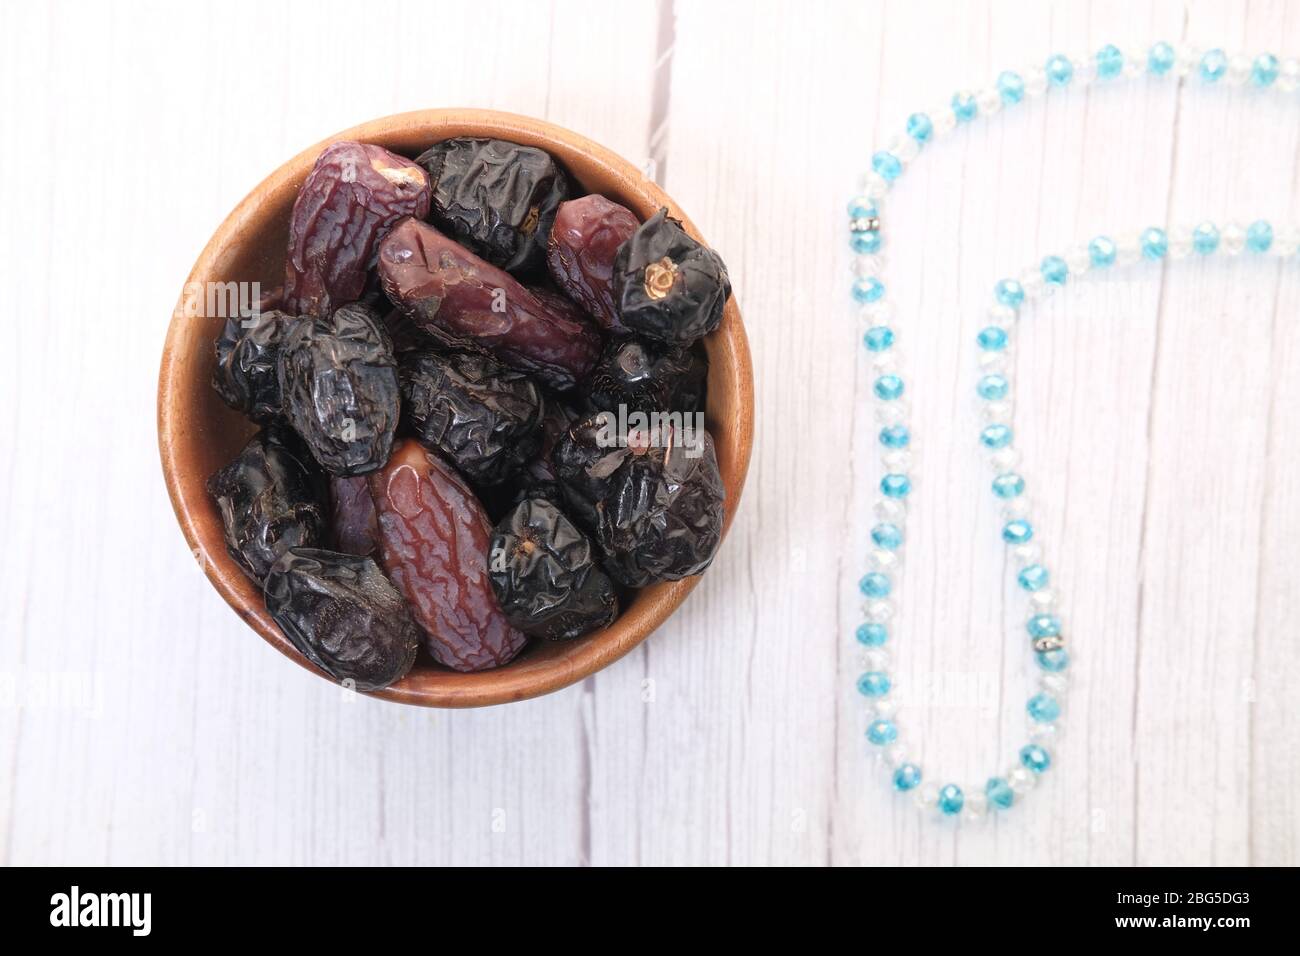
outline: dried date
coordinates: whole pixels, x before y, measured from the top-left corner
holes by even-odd
[[[678,221],[668,216],[666,208],[661,210],[639,227],[632,237],[619,248],[614,267],[614,292],[621,322],[632,332],[669,342],[686,344],[716,329],[720,324],[726,299],[731,291],[726,269],[718,255],[689,236]]]
[[[346,554],[361,556],[372,556],[378,553],[378,530],[377,519],[366,476],[344,477],[331,476],[329,480],[330,514],[330,539],[333,550]]]
[[[587,538],[570,522],[553,502],[539,498],[524,500],[496,527],[491,545],[491,581],[497,598],[508,620],[525,633],[553,640],[568,640],[610,623],[617,614],[618,606],[613,583],[597,564],[597,553]]]
[[[380,246],[378,271],[387,296],[419,326],[447,346],[489,353],[508,366],[534,375],[546,385],[559,390],[571,388],[589,372],[600,351],[600,335],[592,325],[543,301],[505,272],[480,259],[426,223],[409,218],[396,226]]]
[[[637,411],[646,413],[674,411],[673,399],[678,387],[690,369],[692,362],[689,349],[655,340],[624,335],[610,340],[588,379],[585,388],[589,407],[595,411],[618,411],[622,406],[629,412]]]
[[[291,547],[315,547],[323,541],[326,527],[326,494],[323,480],[314,462],[295,434],[279,420],[258,431],[235,459],[210,477],[206,485],[221,514],[227,551],[244,572],[260,584],[274,563]]]
[[[530,274],[541,270],[556,211],[568,194],[568,179],[553,158],[543,150],[500,140],[464,137],[438,142],[415,160],[427,173],[433,191],[429,218],[443,231],[487,261],[513,274]]]
[[[286,309],[296,314],[323,316],[361,296],[380,241],[392,225],[404,216],[424,217],[428,213],[431,191],[427,174],[419,165],[378,146],[347,141],[332,144],[322,151],[297,196],[290,217],[284,293]]]
[[[310,661],[337,680],[353,682],[356,689],[366,691],[383,688],[402,678],[413,667],[421,635],[400,595],[371,558],[309,548],[293,548],[277,561],[266,578],[264,593],[268,611],[294,646]]]
[[[636,232],[640,222],[630,210],[596,193],[560,204],[549,239],[547,261],[551,277],[563,292],[578,303],[606,329],[617,330],[622,329],[612,286],[614,264],[619,247]]]
[[[423,631],[425,645],[437,661],[458,671],[476,671],[501,665],[512,659],[526,644],[526,637],[506,620],[487,577],[491,528],[484,510],[468,487],[449,466],[411,439],[399,444],[385,468],[368,478],[379,521],[381,565],[406,600]]]
[[[444,455],[471,483],[482,486],[497,485],[516,472],[541,447],[544,404],[539,387],[522,373],[504,368],[485,356],[470,354],[439,355],[430,351],[410,352],[402,357],[399,371],[403,400],[403,414],[421,444]]]
[[[282,412],[282,400],[278,377],[278,361],[282,343],[299,319],[279,311],[259,313],[253,321],[236,316],[227,319],[215,344],[216,362],[212,379],[213,387],[227,405],[240,411],[259,424],[267,423]]]
[[[384,326],[373,311],[359,303],[341,307],[330,316],[303,321],[292,330],[283,344],[279,365],[279,381],[287,418],[307,444],[317,461],[331,474],[341,476],[362,475],[381,467],[388,458],[399,419],[400,395],[396,364]]]

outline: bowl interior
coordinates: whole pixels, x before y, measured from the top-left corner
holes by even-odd
[[[632,209],[642,221],[664,205],[695,237],[705,242],[677,205],[635,167],[604,148],[567,130],[531,118],[479,110],[434,110],[392,116],[342,132],[294,157],[259,185],[220,226],[193,269],[185,290],[204,290],[212,282],[259,282],[265,291],[282,284],[289,213],[298,190],[323,146],[344,139],[375,143],[411,158],[438,140],[465,135],[495,137],[543,148],[558,158],[587,192],[597,192]],[[194,553],[218,591],[265,640],[303,666],[323,674],[296,651],[265,611],[260,589],[242,573],[225,550],[219,513],[203,487],[207,477],[232,459],[256,429],[242,415],[224,405],[209,385],[215,361],[213,343],[224,319],[184,316],[184,291],[165,344],[159,387],[159,437],[164,473],[177,517]],[[423,652],[408,677],[375,695],[402,702],[435,706],[474,706],[524,699],[569,685],[632,650],[681,603],[698,579],[657,584],[637,592],[611,626],[568,643],[533,640],[519,658],[500,668],[471,674],[458,673],[435,664]],[[721,327],[704,340],[710,361],[706,415],[726,492],[726,525],[730,524],[740,497],[752,442],[752,370],[740,314],[734,294],[727,303]]]

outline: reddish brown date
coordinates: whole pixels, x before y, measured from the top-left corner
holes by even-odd
[[[426,223],[408,219],[396,225],[380,245],[378,270],[385,293],[419,326],[449,346],[488,352],[511,367],[533,374],[549,387],[561,390],[571,388],[589,372],[600,352],[601,340],[596,328],[579,318],[576,310],[566,312],[534,294],[505,272],[480,259]]]
[[[324,149],[302,187],[291,212],[284,296],[286,310],[299,315],[326,316],[339,306],[358,300],[364,289],[367,271],[373,264],[378,245],[391,226],[404,216],[424,217],[429,211],[431,189],[427,174],[420,166],[381,147],[353,142],[338,142]]]
[[[340,553],[358,556],[374,556],[378,554],[379,533],[375,509],[366,476],[346,477],[330,476],[329,489],[331,512],[330,532],[332,549]]]
[[[614,262],[619,247],[636,232],[639,222],[630,210],[597,194],[592,194],[560,205],[549,239],[547,262],[552,279],[570,298],[579,303],[606,329],[622,329],[612,288]]]
[[[379,521],[381,565],[411,608],[413,616],[425,633],[425,645],[438,662],[459,671],[476,671],[503,665],[521,651],[528,638],[508,623],[492,590],[488,573],[489,548],[492,531],[488,518],[472,492],[451,468],[410,439],[396,449],[385,467],[367,478]]]

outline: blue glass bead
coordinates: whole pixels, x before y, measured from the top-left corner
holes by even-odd
[[[989,326],[978,332],[977,343],[981,349],[988,351],[1001,351],[1005,349],[1008,343],[1009,336],[1005,329],[997,326]]]
[[[866,736],[870,743],[879,746],[884,746],[894,742],[898,735],[897,726],[891,721],[883,718],[872,721],[868,726]]]
[[[974,119],[979,111],[975,95],[967,92],[958,92],[952,97],[951,104],[954,115],[958,122],[968,122]]]
[[[1020,74],[1013,71],[1004,71],[998,77],[996,83],[997,88],[1003,103],[1009,105],[1013,105],[1021,102],[1024,96],[1025,86],[1024,81]]]
[[[986,426],[980,431],[980,442],[988,449],[995,450],[1003,448],[1011,443],[1013,436],[1012,429],[1007,425],[999,423]]]
[[[861,304],[867,304],[875,302],[882,298],[885,290],[882,282],[874,277],[858,278],[853,284],[852,293],[854,299]]]
[[[995,286],[995,297],[999,303],[1014,309],[1019,307],[1023,303],[1025,295],[1024,290],[1020,283],[1013,279],[1002,279]]]
[[[1029,522],[1022,519],[1018,519],[1008,522],[1004,527],[1002,533],[1003,540],[1009,545],[1017,545],[1029,542],[1033,537],[1033,531],[1032,526]]]
[[[1123,68],[1123,55],[1119,48],[1113,45],[1107,45],[1097,52],[1095,59],[1097,77],[1101,79],[1109,79],[1120,75]]]
[[[938,801],[938,808],[943,814],[951,816],[960,812],[964,804],[964,796],[962,790],[954,784],[945,785],[939,792]]]
[[[1068,57],[1059,54],[1049,57],[1045,65],[1045,69],[1048,81],[1054,86],[1064,86],[1071,81],[1074,71],[1073,65]]]
[[[897,179],[902,173],[902,165],[898,158],[890,153],[882,151],[874,154],[871,162],[873,170],[887,181],[891,182]]]
[[[1192,238],[1193,249],[1199,254],[1208,255],[1214,252],[1219,246],[1220,234],[1216,226],[1208,222],[1204,222],[1195,227]]]
[[[1009,392],[1010,384],[1005,376],[998,374],[990,374],[981,378],[977,384],[977,394],[983,399],[993,401],[1004,399]]]
[[[1164,230],[1154,227],[1146,229],[1141,235],[1140,240],[1143,255],[1149,259],[1160,259],[1166,255],[1168,248],[1168,239]]]
[[[1055,256],[1048,256],[1042,260],[1040,270],[1044,280],[1051,284],[1062,285],[1066,282],[1068,275],[1068,266],[1062,258]]]
[[[856,639],[863,645],[869,647],[878,647],[884,645],[888,639],[888,632],[885,625],[872,622],[860,624],[856,631]]]
[[[875,525],[871,532],[872,541],[877,547],[891,551],[897,550],[903,544],[903,532],[898,526],[891,523],[883,523]]]
[[[1027,630],[1032,638],[1055,637],[1061,634],[1061,626],[1059,618],[1048,614],[1039,614],[1030,618],[1027,624]]]
[[[907,475],[900,474],[887,474],[882,477],[880,485],[882,494],[893,499],[900,499],[906,497],[911,489],[911,482]]]
[[[870,572],[862,577],[859,584],[861,593],[868,598],[881,599],[888,597],[892,589],[892,585],[888,576],[879,572]]]
[[[896,790],[903,792],[912,790],[920,784],[922,777],[922,772],[918,766],[908,763],[898,767],[893,776],[893,784]]]
[[[1279,75],[1280,70],[1278,58],[1272,54],[1266,53],[1257,57],[1253,62],[1250,77],[1252,84],[1261,87],[1266,87],[1272,85]]]
[[[1204,53],[1199,66],[1199,72],[1202,80],[1208,83],[1216,83],[1226,74],[1228,66],[1228,58],[1222,49],[1214,49]]]
[[[1024,590],[1032,592],[1040,590],[1049,583],[1049,572],[1042,564],[1029,564],[1019,572],[1017,580],[1019,584]]]
[[[1009,809],[1014,804],[1015,794],[1005,779],[995,777],[989,779],[986,785],[985,791],[990,805],[1001,810]]]
[[[1176,54],[1172,46],[1165,42],[1159,42],[1152,46],[1148,54],[1147,68],[1152,75],[1164,75],[1172,69],[1176,61]]]
[[[915,113],[908,117],[906,125],[906,133],[919,144],[924,144],[931,139],[933,132],[933,125],[929,116],[924,113]]]
[[[1051,758],[1047,751],[1039,745],[1030,744],[1022,748],[1020,752],[1021,763],[1027,768],[1036,773],[1041,773],[1048,769],[1051,763]]]
[[[1049,672],[1055,673],[1067,670],[1069,663],[1069,656],[1067,651],[1062,648],[1036,652],[1036,660],[1040,668]]]
[[[1093,239],[1090,243],[1088,249],[1091,263],[1094,267],[1101,268],[1108,267],[1116,261],[1117,255],[1117,248],[1115,244],[1109,237],[1100,236]]]
[[[880,352],[889,349],[895,341],[895,334],[891,327],[885,326],[876,326],[869,329],[864,335],[864,343],[867,349],[873,352]]]
[[[1022,476],[1016,473],[1006,473],[996,476],[992,485],[993,492],[998,498],[1005,499],[1015,498],[1024,492],[1025,482]]]
[[[1026,709],[1029,716],[1033,721],[1040,723],[1050,723],[1059,718],[1061,711],[1059,703],[1056,698],[1047,693],[1038,693],[1029,699]]]
[[[895,400],[902,396],[904,389],[904,382],[899,376],[892,374],[887,374],[878,377],[875,381],[873,387],[874,394],[883,401],[890,401]]]
[[[906,448],[910,442],[910,430],[904,425],[892,425],[882,428],[879,437],[880,442],[883,446],[894,450]]]
[[[891,685],[890,677],[882,672],[866,672],[860,676],[857,686],[860,693],[865,696],[872,697],[878,697],[883,696],[889,692]]]
[[[883,243],[882,234],[875,230],[853,231],[850,237],[850,247],[853,252],[860,255],[873,254],[879,251]]]
[[[1246,235],[1246,246],[1253,252],[1262,253],[1266,252],[1271,248],[1273,240],[1273,229],[1270,223],[1264,220],[1260,220],[1249,224]]]
[[[851,220],[874,218],[878,217],[878,210],[873,201],[865,197],[855,197],[848,205],[848,215]]]

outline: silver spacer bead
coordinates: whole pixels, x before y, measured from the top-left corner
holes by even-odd
[[[1061,649],[1065,646],[1065,641],[1064,636],[1059,636],[1039,637],[1033,642],[1034,650],[1038,652],[1043,652]]]
[[[850,227],[853,232],[875,232],[880,230],[880,221],[878,217],[864,217],[850,220]]]

